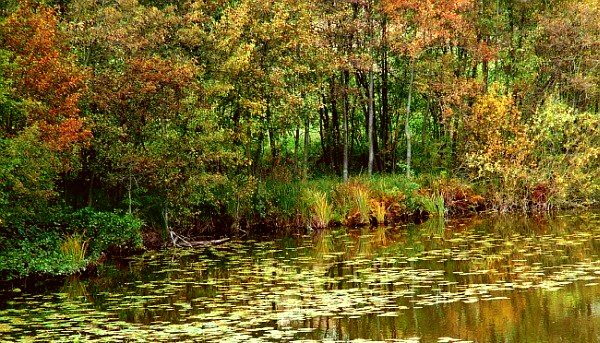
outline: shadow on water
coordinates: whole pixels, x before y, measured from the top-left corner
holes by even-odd
[[[494,342],[582,342],[600,341],[600,213],[587,213],[580,215],[563,215],[552,218],[507,216],[446,222],[434,218],[420,225],[350,229],[320,230],[309,236],[291,236],[270,240],[231,241],[221,246],[201,250],[177,249],[160,252],[153,251],[126,261],[102,266],[98,276],[84,279],[70,278],[60,285],[40,285],[35,289],[8,289],[3,291],[0,306],[0,340],[75,341],[277,341],[352,341],[442,342],[461,341]]]

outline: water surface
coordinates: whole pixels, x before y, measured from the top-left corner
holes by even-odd
[[[419,226],[352,229],[343,228],[275,239],[233,240],[219,246],[201,250],[181,249],[153,252],[102,266],[97,277],[82,279],[74,277],[59,285],[43,284],[35,289],[5,289],[0,296],[0,341],[163,341],[252,342],[295,341],[490,342],[600,342],[600,213],[587,213],[579,215],[562,215],[552,218],[495,217],[459,222],[430,221]]]

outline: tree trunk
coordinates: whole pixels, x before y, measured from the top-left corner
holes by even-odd
[[[258,137],[258,145],[253,158],[253,164],[252,162],[253,170],[253,174],[262,177],[262,167],[261,169],[262,163],[263,150],[264,138],[264,134],[263,130],[261,130]]]
[[[132,173],[130,168],[129,172],[128,193],[128,214],[131,215],[132,213]]]
[[[296,127],[295,131],[294,144],[294,160],[295,168],[294,168],[296,177],[298,174],[299,176],[300,171],[299,162],[299,158],[298,154],[299,148],[300,130],[299,127]]]
[[[374,76],[374,65],[373,67],[374,61],[371,61],[369,68],[368,103],[368,143],[369,147],[368,160],[368,174],[370,178],[373,172],[374,154],[374,132]],[[373,47],[372,45],[374,36],[373,21],[373,14],[372,1],[369,4],[369,15],[368,19],[369,27],[369,38],[371,42],[370,52],[370,56],[373,57]]]
[[[374,118],[374,103],[373,99],[374,87],[374,80],[372,67],[369,73],[369,86],[368,109],[368,142],[369,146],[368,165],[368,175],[372,177],[374,158],[374,153],[373,132],[374,122],[373,124]]]
[[[275,132],[272,126],[271,113],[271,109],[269,104],[267,104],[266,115],[268,128],[268,132],[269,146],[271,151],[272,163],[275,164],[278,155],[276,139],[275,134]]]
[[[344,99],[343,118],[343,169],[342,173],[344,182],[348,181],[348,134],[348,123],[349,103],[348,94],[349,72],[345,70],[342,74],[343,92]]]
[[[484,93],[487,93],[488,86],[489,70],[488,61],[486,60],[485,59],[482,63],[483,84],[484,88]]]
[[[411,110],[412,90],[414,78],[414,59],[412,59],[410,63],[410,79],[409,83],[407,105],[406,109],[405,132],[407,146],[406,161],[406,176],[409,177],[411,176],[411,166],[412,152],[411,141],[410,120]]]
[[[383,166],[385,169],[386,164],[389,164],[390,147],[389,144],[389,133],[391,125],[389,111],[389,100],[388,93],[389,89],[388,84],[388,76],[389,70],[387,58],[387,23],[385,18],[382,23],[382,46],[381,48],[382,52],[381,89],[381,110],[380,121],[381,143],[380,152],[383,152],[381,157]]]
[[[337,87],[335,83],[335,75],[331,81],[330,95],[331,113],[331,130],[329,131],[331,136],[330,143],[331,141],[330,148],[332,159],[332,167],[339,176],[340,168],[340,141],[341,139],[339,117],[337,106]]]
[[[303,163],[303,172],[302,176],[303,180],[307,180],[308,168],[308,161],[309,139],[309,126],[310,122],[308,116],[307,116],[305,120],[304,135]]]

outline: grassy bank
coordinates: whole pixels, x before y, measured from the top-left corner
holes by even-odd
[[[468,184],[457,179],[425,177],[414,179],[399,175],[377,175],[370,178],[358,176],[344,182],[339,178],[324,177],[307,180],[284,180],[266,179],[262,181],[247,180],[243,186],[225,187],[214,191],[210,207],[211,211],[206,211],[207,206],[205,202],[196,207],[189,207],[178,212],[178,224],[168,227],[188,236],[202,234],[234,234],[265,230],[270,232],[291,229],[317,229],[339,225],[349,226],[392,225],[409,221],[421,221],[433,216],[462,215],[484,210],[488,207],[484,196],[480,195]],[[204,209],[204,214],[197,217],[190,216],[186,221],[184,214],[201,213]],[[159,221],[150,226],[157,228],[164,224]]]
[[[403,175],[392,175],[356,176],[344,183],[339,177],[323,177],[306,180],[266,178],[262,180],[247,179],[243,184],[232,182],[230,186],[213,190],[210,205],[203,201],[202,206],[184,208],[179,214],[205,213],[194,217],[179,216],[177,224],[168,227],[190,236],[205,234],[236,234],[254,231],[279,231],[289,229],[317,229],[339,225],[349,226],[390,225],[412,221],[421,221],[431,217],[454,217],[467,216],[477,212],[520,213],[541,212],[546,213],[554,210],[587,207],[592,207],[599,202],[593,197],[580,198],[581,191],[571,182],[542,181],[533,172],[528,179],[523,178],[487,179],[471,181],[461,178],[427,174],[409,179]],[[153,228],[161,227],[162,222],[154,222]]]
[[[427,175],[411,178],[400,175],[376,175],[370,178],[357,176],[345,182],[335,177],[324,177],[307,180],[271,179],[258,180],[254,179],[232,180],[213,187],[209,197],[191,197],[186,208],[172,207],[168,215],[152,205],[156,200],[147,196],[147,203],[140,202],[131,214],[98,211],[88,207],[73,212],[59,207],[49,207],[44,216],[34,216],[27,220],[13,220],[10,226],[5,223],[0,250],[0,278],[7,279],[36,275],[66,275],[88,270],[101,261],[107,252],[123,249],[138,249],[144,246],[161,247],[169,244],[168,229],[188,237],[234,235],[242,236],[251,233],[283,233],[291,230],[307,232],[340,225],[352,227],[390,225],[426,220],[432,217],[441,218],[467,216],[477,212],[538,211],[544,212],[573,205],[563,199],[566,193],[557,192],[555,185],[525,187],[517,193],[497,182],[471,183],[457,178]]]

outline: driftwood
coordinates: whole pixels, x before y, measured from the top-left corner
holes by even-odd
[[[200,248],[207,247],[215,245],[220,244],[229,240],[227,237],[220,239],[211,240],[193,241],[186,237],[179,235],[170,229],[169,232],[172,244],[177,247],[183,247]]]

